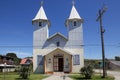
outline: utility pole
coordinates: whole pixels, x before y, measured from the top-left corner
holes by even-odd
[[[102,55],[103,69],[103,76],[101,77],[105,78],[106,76],[106,72],[105,59],[104,46],[104,35],[105,29],[103,29],[102,22],[102,17],[104,13],[105,11],[106,13],[106,9],[108,8],[104,7],[103,8],[99,10],[99,15],[96,20],[96,21],[100,21],[100,31],[101,39],[102,51]]]

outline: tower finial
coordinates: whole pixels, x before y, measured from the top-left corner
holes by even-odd
[[[41,0],[41,6],[43,6],[43,0]]]
[[[75,0],[72,1],[73,7],[75,4]]]

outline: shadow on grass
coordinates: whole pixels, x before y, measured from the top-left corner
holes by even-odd
[[[114,80],[114,77],[110,76],[108,76],[105,78],[101,78],[101,76],[95,75],[93,75],[91,79],[88,79],[83,76],[77,75],[71,75],[73,76],[68,76],[71,78],[75,80]]]
[[[83,78],[85,77],[81,77],[79,78],[73,78],[76,80],[90,80],[92,79]]]
[[[79,75],[75,76],[70,76],[70,78],[73,78],[75,80],[92,80],[87,78],[86,78],[82,76],[77,76]]]
[[[27,79],[17,78],[14,80],[31,80],[29,78]]]

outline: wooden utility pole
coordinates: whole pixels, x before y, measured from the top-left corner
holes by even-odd
[[[103,76],[101,77],[105,78],[106,76],[106,72],[105,59],[104,46],[104,34],[105,30],[103,29],[102,22],[102,17],[107,8],[106,7],[102,7],[104,8],[99,10],[99,15],[97,19],[96,20],[96,21],[100,21],[100,29],[101,39],[102,51],[102,55],[103,67]]]

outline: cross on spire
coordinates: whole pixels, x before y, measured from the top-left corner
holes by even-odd
[[[75,4],[75,0],[72,1],[73,7]]]
[[[41,6],[43,6],[43,0],[41,0],[41,4],[40,2]]]

